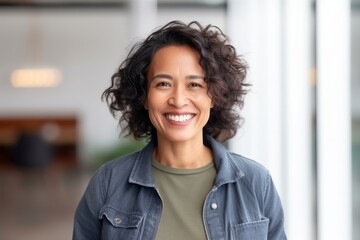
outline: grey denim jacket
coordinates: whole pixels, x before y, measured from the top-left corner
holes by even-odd
[[[120,240],[141,239],[148,240],[155,239],[162,212],[163,205],[152,175],[152,153],[156,144],[152,141],[142,150],[112,161],[100,167],[90,181],[86,190],[76,210],[73,233],[73,240]],[[213,188],[208,194],[203,206],[203,219],[207,238],[213,240],[230,240],[234,239],[249,240],[287,240],[284,229],[284,219],[282,205],[270,175],[268,171],[260,164],[244,157],[230,152],[214,139],[205,135],[204,143],[212,149],[217,175]]]

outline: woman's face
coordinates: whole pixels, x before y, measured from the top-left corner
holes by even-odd
[[[211,98],[208,94],[208,89],[204,77],[204,72],[199,63],[199,54],[193,49],[184,45],[178,46],[167,46],[158,50],[155,54],[150,65],[147,77],[148,81],[148,94],[145,106],[148,110],[150,119],[152,123],[157,130],[158,140],[164,140],[174,142],[182,142],[197,139],[202,139],[202,131],[208,120],[210,115],[210,110],[212,106],[212,102]]]

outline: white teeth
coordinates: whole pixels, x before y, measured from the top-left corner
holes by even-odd
[[[166,117],[171,120],[174,121],[179,122],[183,122],[187,121],[192,118],[192,115],[190,114],[181,115],[177,115],[167,114]]]

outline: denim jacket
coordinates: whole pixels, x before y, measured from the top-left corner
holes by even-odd
[[[161,216],[163,204],[152,176],[152,155],[155,143],[151,141],[143,150],[119,158],[100,167],[92,178],[76,210],[73,234],[73,240],[90,240],[141,239],[148,240],[155,239]],[[262,166],[256,162],[230,152],[214,139],[205,135],[205,144],[212,149],[217,175],[213,188],[208,194],[203,206],[203,219],[207,238],[213,240],[247,239],[252,240],[262,240],[266,239],[277,240],[285,240],[283,209],[278,195],[268,171]]]

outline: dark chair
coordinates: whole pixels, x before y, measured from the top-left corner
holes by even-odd
[[[52,162],[53,158],[53,151],[51,145],[44,140],[40,134],[34,133],[22,133],[16,143],[13,149],[12,156],[12,162],[18,166],[28,168],[40,168],[45,167]]]

